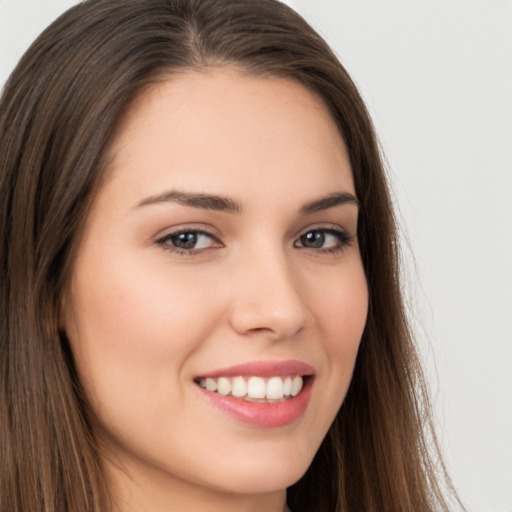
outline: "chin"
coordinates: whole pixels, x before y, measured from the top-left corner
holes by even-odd
[[[262,461],[258,463],[254,460],[241,460],[239,464],[234,468],[218,468],[218,477],[217,482],[214,486],[223,491],[239,494],[252,494],[269,493],[281,491],[295,484],[305,473],[311,463],[311,458],[299,460],[296,452],[284,457],[278,454],[266,461]]]

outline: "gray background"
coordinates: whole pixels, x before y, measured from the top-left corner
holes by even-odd
[[[512,512],[512,205],[512,0],[288,0],[331,44],[359,86],[373,116],[389,166],[404,236],[404,252],[408,299],[429,376],[446,456],[455,482],[469,508],[474,511]],[[0,0],[0,86],[25,49],[43,28],[74,1],[56,0]]]

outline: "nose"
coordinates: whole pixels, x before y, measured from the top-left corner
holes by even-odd
[[[235,291],[230,314],[230,319],[232,327],[236,332],[243,335],[260,333],[273,340],[280,340],[292,337],[312,322],[312,316],[306,304],[305,291],[301,285],[300,276],[287,261],[283,254],[267,254],[259,254],[256,258],[246,259],[244,264],[234,270]]]

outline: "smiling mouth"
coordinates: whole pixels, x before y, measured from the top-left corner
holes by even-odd
[[[221,377],[215,378],[209,377],[205,378],[201,377],[195,379],[195,383],[202,388],[214,393],[224,396],[230,396],[247,402],[262,403],[275,403],[284,402],[298,395],[301,391],[307,376],[295,375],[288,375],[284,376],[275,376],[268,378],[257,376],[251,376]]]

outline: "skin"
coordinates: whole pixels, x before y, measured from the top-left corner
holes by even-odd
[[[232,67],[180,73],[142,93],[124,119],[112,149],[113,162],[95,199],[81,239],[63,306],[63,320],[84,391],[100,422],[105,464],[121,512],[254,511],[284,511],[286,488],[302,477],[339,409],[350,382],[367,312],[367,287],[357,243],[357,202],[347,202],[312,212],[301,211],[306,204],[336,193],[355,193],[347,149],[323,103],[298,83],[284,79],[247,76]],[[294,359],[310,364],[315,370],[311,400],[302,417],[285,426],[266,428],[243,423],[206,400],[193,379],[210,371],[252,361],[280,361]],[[187,205],[161,197],[170,191],[221,196],[236,202],[240,211],[222,211]],[[203,231],[193,249],[177,251],[171,233],[191,229]],[[303,235],[315,231],[325,237],[320,246],[311,247]],[[346,237],[326,233],[326,229],[343,231]]]

